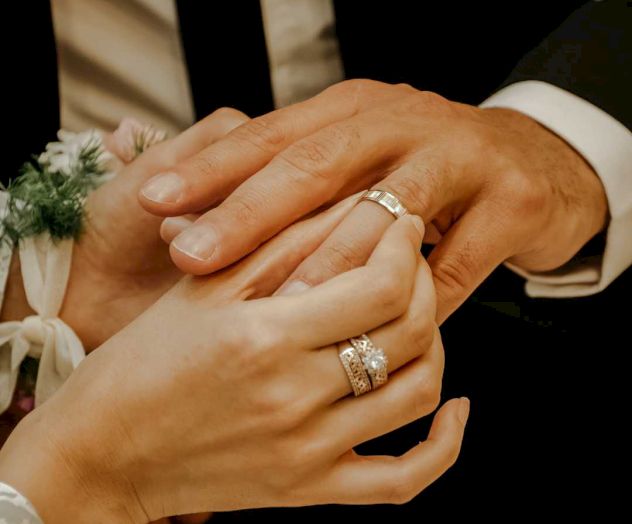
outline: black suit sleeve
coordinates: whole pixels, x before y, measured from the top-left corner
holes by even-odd
[[[526,80],[540,80],[560,87],[585,99],[609,113],[628,128],[632,130],[632,2],[620,0],[590,1],[577,10],[535,48],[521,60],[503,85]]]

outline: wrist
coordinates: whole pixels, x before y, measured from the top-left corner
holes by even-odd
[[[28,499],[36,509],[45,524],[66,523],[70,521],[80,524],[84,523],[105,522],[116,524],[134,524],[147,522],[140,511],[133,512],[134,505],[128,504],[123,491],[110,482],[105,460],[100,455],[97,440],[93,434],[90,444],[83,446],[74,438],[64,446],[59,445],[55,430],[46,411],[48,403],[33,412],[20,422],[0,451],[0,480],[12,486]],[[93,457],[86,461],[86,455]]]
[[[549,210],[547,224],[557,237],[566,239],[565,256],[567,260],[579,252],[590,240],[606,229],[609,218],[609,209],[605,189],[598,174],[584,156],[561,136],[529,115],[514,109],[499,107],[488,107],[481,110],[496,122],[500,128],[512,133],[526,145],[532,145],[537,149],[525,154],[526,164],[539,156],[544,156],[547,162],[546,169],[551,173],[548,184],[544,186],[548,192],[548,203],[542,207]]]
[[[560,211],[560,216],[558,220],[562,223],[574,217],[577,223],[576,228],[577,241],[576,248],[570,256],[575,256],[593,238],[606,229],[609,218],[609,210],[607,198],[604,187],[597,173],[581,154],[564,141],[568,149],[569,164],[575,175],[575,184],[578,189],[575,193],[578,197],[577,202],[567,201]],[[570,209],[574,209],[575,213],[569,213]]]

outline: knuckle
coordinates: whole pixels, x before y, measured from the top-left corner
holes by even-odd
[[[413,400],[414,404],[413,408],[415,416],[419,418],[423,417],[436,410],[440,403],[441,397],[441,382],[440,377],[425,375],[418,379],[413,389],[415,395]]]
[[[342,81],[338,85],[342,88],[353,91],[364,88],[365,86],[370,85],[374,82],[370,80],[361,78],[357,78],[353,79],[350,79]]]
[[[402,114],[411,115],[415,117],[434,115],[450,114],[454,111],[454,107],[450,101],[435,92],[414,90],[415,92],[408,95],[398,104],[397,111]]]
[[[250,319],[248,322],[248,331],[247,340],[255,352],[260,353],[274,352],[285,345],[285,337],[281,330],[272,327],[270,323],[263,320],[254,320]]]
[[[272,121],[271,117],[263,116],[254,119],[234,131],[232,136],[237,140],[252,145],[266,153],[275,153],[286,139],[286,133],[282,127]]]
[[[446,98],[437,93],[430,91],[419,91],[420,96],[425,100],[428,105],[432,105],[440,107],[449,107],[452,103]]]
[[[395,87],[390,84],[368,79],[349,79],[330,87],[325,91],[333,96],[338,97],[342,97],[349,101],[349,106],[357,112],[366,107],[374,101],[382,98],[386,92]]]
[[[228,353],[226,358],[232,363],[234,368],[240,372],[236,373],[241,376],[251,376],[264,372],[276,364],[280,350],[284,343],[284,336],[276,329],[271,328],[268,324],[252,318],[244,319],[244,325],[247,329],[235,330],[222,341],[222,349]]]
[[[418,92],[418,90],[414,88],[411,84],[403,82],[404,83],[399,83],[394,86],[396,88],[400,91],[407,94],[414,94]]]
[[[505,155],[501,158],[498,158],[495,170],[498,174],[495,183],[494,195],[498,204],[510,215],[520,215],[528,212],[532,217],[536,212],[539,216],[548,203],[548,199],[554,194],[555,189],[547,182],[545,177],[533,176],[534,170],[532,166],[527,166],[513,155]],[[497,138],[493,137],[489,139],[497,141]]]
[[[220,171],[220,163],[214,155],[207,151],[191,158],[187,163],[193,172],[201,174],[205,177],[209,177],[214,175]]]
[[[353,125],[338,125],[322,130],[318,135],[305,138],[299,141],[278,155],[278,160],[294,170],[298,171],[300,175],[307,175],[320,178],[329,179],[336,174],[331,168],[336,162],[340,155],[347,151],[351,143],[358,134],[358,128]]]
[[[212,115],[221,119],[238,119],[243,120],[248,117],[242,112],[234,108],[230,107],[220,107],[212,113]]]
[[[498,134],[486,127],[467,125],[462,127],[460,131],[456,137],[464,149],[465,153],[470,156],[481,155],[489,155],[489,151],[496,151],[498,148]]]
[[[360,78],[351,79],[345,80],[333,86],[334,89],[341,90],[356,96],[368,90],[372,90],[379,87],[380,88],[385,86],[387,84],[377,81]]]
[[[441,385],[440,380],[435,387],[434,393],[429,397],[428,406],[428,414],[435,412],[439,408],[441,401]]]
[[[260,217],[262,209],[262,203],[266,202],[266,199],[250,191],[244,192],[232,201],[226,201],[224,205],[224,211],[238,223],[243,225],[244,228],[251,228],[260,231],[262,224]]]
[[[248,116],[236,109],[229,107],[222,107],[214,111],[211,116],[215,119],[220,121],[222,126],[222,130],[226,133],[230,132],[231,130],[249,120]]]
[[[434,323],[432,318],[430,318],[430,313],[426,313],[417,315],[408,321],[408,338],[410,347],[414,348],[416,355],[424,355],[433,342],[435,334]]]
[[[513,170],[505,179],[506,202],[512,203],[514,212],[521,216],[533,216],[541,213],[542,209],[546,208],[547,200],[547,195],[551,193],[550,188],[543,187],[525,174],[520,170]]]
[[[392,314],[397,315],[402,314],[406,309],[408,305],[408,296],[402,282],[402,279],[392,271],[385,271],[373,279],[376,299],[379,303],[379,307],[383,310]]]
[[[426,402],[426,412],[423,416],[432,413],[436,411],[440,405],[441,401],[441,379],[435,378],[431,381],[430,385],[425,388]]]
[[[306,138],[295,144],[290,148],[283,152],[278,156],[278,160],[292,169],[297,171],[302,174],[321,176],[328,173],[327,167],[330,165],[332,158],[332,151],[323,141],[310,138]]]
[[[278,430],[279,426],[285,427],[286,413],[283,395],[278,386],[272,387],[269,383],[263,391],[258,391],[252,401],[254,405],[254,411],[261,417],[268,421],[269,424]]]
[[[305,419],[307,415],[304,403],[298,400],[297,390],[290,386],[269,385],[265,390],[257,395],[255,401],[255,408],[258,414],[265,419],[267,424],[271,423],[277,432],[284,432],[292,430],[301,424]]]
[[[468,254],[466,250],[460,250],[453,253],[447,253],[438,261],[433,265],[433,274],[435,281],[443,286],[443,289],[448,289],[457,292],[469,288],[473,279],[472,274],[472,270],[474,261],[471,255]]]
[[[290,439],[286,455],[289,461],[289,465],[297,476],[304,476],[310,471],[314,471],[314,466],[321,464],[323,458],[327,453],[327,449],[323,442],[323,439],[315,437],[306,439],[303,435],[295,438]]]
[[[363,250],[353,245],[353,242],[342,241],[340,242],[334,242],[324,245],[321,249],[321,259],[327,273],[331,275],[335,275],[341,273],[359,266],[364,262]]]
[[[388,487],[386,493],[385,499],[388,503],[400,505],[410,502],[415,497],[416,493],[414,487],[414,479],[406,467],[402,464],[396,476]]]

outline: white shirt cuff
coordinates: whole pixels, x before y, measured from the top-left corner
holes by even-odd
[[[603,256],[576,260],[554,271],[543,273],[531,273],[507,264],[510,269],[527,278],[526,293],[533,297],[574,297],[590,295],[601,291],[632,264],[632,132],[610,115],[580,97],[545,82],[531,80],[513,84],[500,90],[482,103],[480,107],[500,107],[513,109],[529,116],[561,137],[580,153],[593,168],[602,181],[609,204],[610,216],[605,249]]]

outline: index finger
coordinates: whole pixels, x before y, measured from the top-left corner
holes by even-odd
[[[393,121],[379,121],[379,113],[370,111],[326,127],[292,145],[275,157],[269,164],[246,181],[220,205],[204,214],[195,225],[181,233],[171,244],[171,255],[174,262],[182,271],[194,274],[206,274],[217,270],[237,260],[255,249],[263,242],[307,213],[354,190],[359,186],[365,187],[382,174],[387,159],[396,158],[404,152],[409,144],[402,129]]]
[[[196,212],[216,204],[222,200],[247,178],[262,168],[278,153],[296,141],[326,126],[354,115],[378,97],[382,100],[401,95],[402,88],[371,81],[346,81],[333,86],[313,98],[253,119],[229,133],[225,138],[209,146],[188,159],[182,160],[166,171],[157,174],[140,190],[139,197],[142,206],[150,213],[161,216],[174,216]],[[171,187],[171,191],[163,191],[159,188],[163,182]]]

